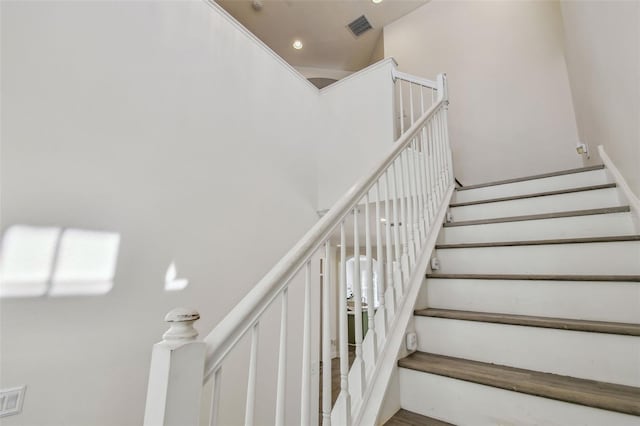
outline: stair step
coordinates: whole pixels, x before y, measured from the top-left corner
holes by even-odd
[[[576,273],[584,275],[640,275],[640,240],[625,241],[595,242],[586,244],[580,243],[541,245],[524,245],[460,248],[437,250],[435,255],[440,261],[438,272],[454,274],[547,274],[568,275]]]
[[[422,316],[461,320],[525,326],[600,333],[640,336],[640,324],[634,324],[611,322],[582,320],[520,315],[466,311],[428,308],[415,311],[415,315]]]
[[[496,312],[508,314],[558,318],[570,318],[597,321],[640,324],[640,286],[637,282],[601,281],[524,280],[520,279],[511,280],[460,278],[441,279],[430,277],[427,281],[419,306],[427,306],[431,308],[480,312]]]
[[[398,361],[400,367],[508,390],[611,411],[640,416],[640,388],[577,378],[566,376],[492,364],[452,357],[421,352],[416,352]]]
[[[444,228],[440,233],[438,242],[444,244],[517,240],[528,240],[574,238],[599,237],[614,235],[633,235],[638,234],[634,227],[632,215],[628,212],[607,214],[554,218],[532,222],[521,221],[474,225],[476,226],[458,226]]]
[[[395,413],[393,417],[388,420],[385,424],[385,426],[455,426],[449,423],[402,409]]]
[[[577,243],[595,243],[610,242],[633,241],[640,241],[640,235],[630,235],[626,236],[615,236],[597,237],[575,238],[554,239],[540,240],[518,241],[470,243],[444,244],[436,245],[436,249],[474,248],[487,247],[517,246],[540,245],[572,244]]]
[[[426,275],[426,278],[449,279],[465,279],[488,280],[521,280],[544,281],[600,281],[623,282],[640,282],[640,275],[566,275],[544,274],[469,274],[431,273]]]
[[[527,221],[578,216],[596,215],[603,214],[629,212],[631,208],[628,206],[621,206],[617,207],[611,207],[595,209],[577,210],[549,213],[515,216],[504,217],[489,219],[483,219],[463,221],[451,222],[445,223],[444,227],[468,226],[470,225],[489,224],[509,222]]]
[[[566,194],[580,192],[603,189],[616,188],[616,183],[609,183],[607,184],[586,186],[582,187],[535,193],[487,199],[464,202],[452,203],[451,202],[450,207],[460,207],[499,202],[541,197],[546,196]]]
[[[474,189],[519,182],[552,177],[584,172],[595,170],[603,169],[605,165],[597,165],[595,166],[591,166],[560,171],[553,172],[542,174],[496,181],[478,184],[457,188],[456,191],[464,191]]]

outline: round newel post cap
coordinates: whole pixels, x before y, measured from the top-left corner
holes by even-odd
[[[190,308],[175,308],[166,315],[164,320],[170,324],[170,328],[163,334],[163,340],[194,340],[198,336],[198,332],[192,325],[201,317],[197,310]]]

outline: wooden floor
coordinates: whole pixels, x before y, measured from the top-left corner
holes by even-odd
[[[536,396],[544,397],[622,413],[640,416],[640,388],[577,378],[510,367],[451,357],[420,352],[416,352],[398,362],[400,367],[472,382]]]
[[[444,422],[439,420],[424,416],[402,409],[401,409],[390,419],[385,423],[385,426],[454,426],[449,423]]]

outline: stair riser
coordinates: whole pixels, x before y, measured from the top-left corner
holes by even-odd
[[[510,241],[591,237],[598,237],[616,235],[635,235],[633,220],[630,213],[614,213],[612,214],[604,214],[528,221],[449,227],[443,228],[440,235],[439,243],[444,244],[481,242]]]
[[[537,214],[552,213],[567,211],[592,209],[610,207],[617,207],[621,205],[617,195],[616,188],[605,189],[522,199],[507,201],[487,203],[468,206],[454,207],[450,209],[454,221],[462,221]]]
[[[400,396],[401,408],[459,425],[487,426],[504,425],[539,425],[562,426],[578,425],[587,426],[638,426],[638,417],[529,395],[436,375],[399,368]]]
[[[428,307],[455,310],[512,314],[629,323],[640,323],[640,283],[605,282],[502,280],[428,279],[426,286],[427,301]]]
[[[465,202],[527,194],[560,190],[579,187],[598,185],[609,183],[604,169],[571,174],[511,183],[461,191],[456,191],[453,202]]]
[[[489,323],[416,316],[415,323],[419,351],[527,369],[632,386],[640,386],[640,337],[571,331],[554,329]]]
[[[441,268],[438,273],[463,274],[570,274],[593,275],[640,275],[640,241],[620,242],[518,246],[450,249],[440,249],[436,251],[436,255],[440,260]]]

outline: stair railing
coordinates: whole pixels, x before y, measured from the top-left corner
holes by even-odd
[[[268,384],[275,394],[260,396],[273,402],[269,409],[273,418],[260,417],[259,423],[294,424],[352,425],[360,422],[383,360],[397,355],[398,347],[391,348],[390,337],[405,334],[398,316],[403,310],[414,309],[406,302],[409,294],[418,295],[410,281],[423,279],[428,256],[435,242],[453,186],[452,166],[447,127],[447,94],[446,75],[439,74],[433,90],[438,93],[429,109],[422,103],[411,112],[411,124],[380,163],[345,194],[201,342],[192,324],[200,317],[195,310],[176,309],[166,316],[171,327],[153,349],[144,424],[148,426],[204,424],[201,418],[203,386],[210,386],[208,425],[229,424],[228,417],[220,419],[225,385],[235,386],[237,369],[224,369],[241,341],[249,345],[244,421],[245,425],[254,425],[256,414],[259,338],[261,331],[276,322],[280,330],[267,330],[278,335],[278,343],[266,347],[278,359],[269,368],[275,372],[261,372],[261,388],[268,386],[262,378],[270,376],[276,380]],[[339,353],[340,389],[336,402],[332,404],[331,386],[332,342]],[[353,302],[347,302],[347,255],[353,254]],[[300,387],[292,390],[287,372],[300,367]],[[349,351],[348,310],[354,317],[353,354]],[[332,318],[337,317],[337,343],[331,340]],[[379,306],[374,306],[374,274],[377,278]],[[396,73],[395,78],[416,82],[419,78]],[[291,313],[301,309],[302,324]],[[367,312],[368,330],[363,326],[363,312]],[[337,286],[337,297],[330,296]]]
[[[394,123],[396,135],[396,140],[405,133],[405,129],[409,129],[414,122],[421,116],[421,113],[429,109],[438,99],[438,82],[415,76],[398,71],[394,68],[392,72],[392,76],[394,83],[394,107],[396,119]]]

